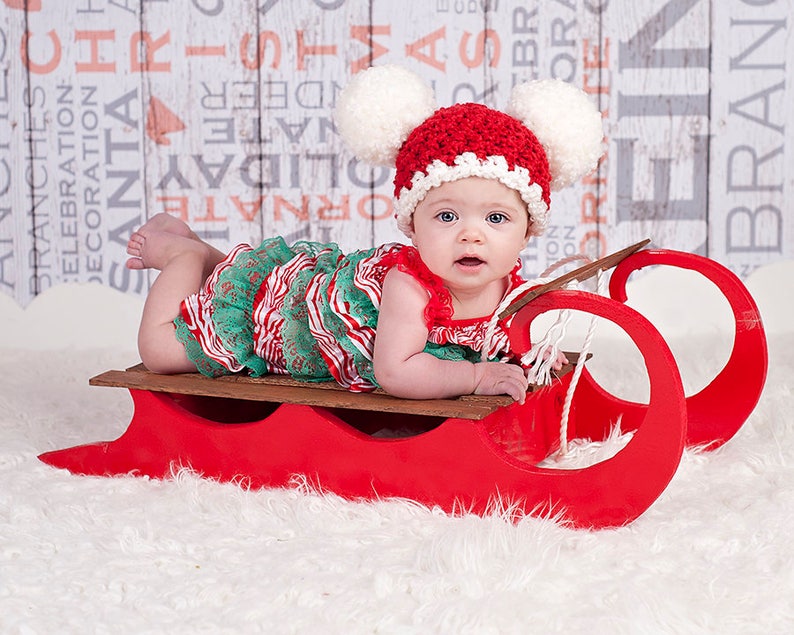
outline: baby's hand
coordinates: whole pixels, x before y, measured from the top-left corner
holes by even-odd
[[[508,363],[492,362],[475,363],[475,385],[474,394],[485,395],[492,395],[507,394],[523,405],[528,387],[528,380],[520,366]]]
[[[552,369],[556,371],[561,370],[563,366],[569,362],[569,361],[563,352],[559,351],[555,360],[552,365]],[[544,361],[545,361],[550,357],[551,351],[550,349],[545,349],[542,356]]]

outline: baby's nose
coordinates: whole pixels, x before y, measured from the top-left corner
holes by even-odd
[[[459,236],[462,241],[471,242],[478,242],[482,240],[484,236],[482,229],[477,223],[469,222],[463,224]]]

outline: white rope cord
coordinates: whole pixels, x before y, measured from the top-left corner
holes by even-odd
[[[481,352],[481,361],[484,362],[488,361],[488,354],[493,337],[499,320],[498,315],[505,309],[518,297],[533,287],[548,283],[551,279],[539,277],[535,279],[526,281],[509,293],[501,302],[496,309],[491,317],[486,329]]]
[[[550,384],[554,380],[553,365],[557,358],[560,350],[560,345],[566,334],[572,315],[570,310],[563,310],[541,340],[530,348],[521,359],[522,365],[531,367],[528,376],[531,382],[540,385]],[[541,277],[524,282],[505,297],[496,309],[487,326],[481,353],[481,361],[487,361],[491,342],[497,326],[499,314],[505,309],[518,297],[533,287],[549,282],[551,273],[565,265],[580,260],[590,263],[590,259],[582,255],[575,255],[557,261],[541,274]],[[568,453],[568,423],[573,396],[586,361],[595,331],[596,317],[592,316],[580,353],[580,357],[568,388],[561,415],[560,430],[560,444],[559,457]],[[603,272],[598,271],[598,293],[602,294]],[[565,287],[572,288],[574,282]]]
[[[528,379],[538,385],[548,385],[554,380],[553,366],[557,359],[560,352],[560,346],[567,332],[567,328],[571,319],[571,311],[560,311],[555,322],[547,331],[543,338],[531,347],[521,360],[522,365],[529,368]],[[590,261],[584,255],[574,255],[562,259],[554,263],[541,274],[542,278],[547,279],[557,270],[568,264],[578,261]],[[575,283],[571,283],[565,287],[571,289]]]
[[[595,332],[597,319],[594,314],[590,319],[587,332],[581,348],[579,362],[575,365],[572,378],[564,402],[561,416],[560,431],[560,449],[558,455],[563,458],[568,452],[568,424],[571,406],[575,390],[585,366]],[[604,285],[605,278],[603,270],[599,270],[597,274],[597,294],[603,295],[605,284]]]
[[[570,311],[565,310],[560,312],[555,322],[546,332],[542,339],[532,345],[530,349],[521,358],[522,365],[529,368],[528,377],[532,383],[539,385],[548,385],[554,380],[553,367],[559,355],[561,344],[567,333],[567,328],[571,319]]]

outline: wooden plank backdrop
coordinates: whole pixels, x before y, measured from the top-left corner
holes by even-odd
[[[2,0],[0,16],[0,288],[23,305],[57,283],[97,281],[132,294],[145,294],[151,275],[124,269],[124,246],[132,229],[156,212],[167,211],[184,219],[223,249],[272,235],[337,242],[346,250],[405,239],[392,224],[392,171],[359,164],[341,144],[331,120],[337,94],[353,73],[372,64],[401,63],[432,83],[440,106],[467,100],[505,108],[513,84],[534,78],[559,77],[583,87],[603,113],[608,150],[597,173],[553,196],[551,225],[546,235],[532,242],[523,256],[525,276],[535,276],[560,257],[581,252],[598,257],[649,236],[656,245],[709,255],[745,277],[760,265],[794,257],[794,225],[790,202],[794,188],[792,81],[794,0],[639,0],[629,3],[600,0],[288,0],[77,0],[67,3],[42,0]]]

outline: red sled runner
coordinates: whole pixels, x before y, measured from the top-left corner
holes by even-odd
[[[211,379],[195,374],[165,376],[152,374],[141,366],[124,371],[109,371],[90,380],[92,385],[126,387],[136,406],[128,430],[119,439],[44,453],[38,458],[51,465],[84,475],[141,475],[167,479],[174,465],[187,466],[206,477],[222,481],[241,480],[253,488],[289,486],[295,474],[305,475],[312,484],[350,499],[407,498],[451,512],[487,513],[497,501],[520,515],[552,515],[582,529],[621,526],[637,518],[657,499],[674,475],[685,446],[719,447],[737,432],[758,402],[767,373],[767,345],[757,306],[739,278],[718,263],[696,255],[667,250],[635,251],[641,244],[561,277],[570,280],[618,264],[610,279],[609,298],[581,291],[535,289],[507,310],[516,312],[510,331],[511,346],[516,353],[529,350],[530,325],[537,316],[550,310],[573,309],[606,318],[621,327],[641,352],[651,390],[647,405],[626,401],[607,393],[584,368],[572,397],[566,438],[605,441],[618,420],[623,433],[633,433],[629,442],[615,456],[583,469],[540,468],[537,464],[559,448],[561,411],[573,373],[564,373],[550,385],[533,389],[521,405],[506,397],[465,396],[455,399],[421,401],[401,400],[382,393],[352,394],[334,384],[306,384],[282,377],[253,378],[240,376]],[[642,315],[624,304],[626,283],[632,271],[651,265],[669,265],[697,271],[713,282],[729,301],[735,322],[733,350],[725,366],[704,390],[686,399],[675,359],[657,329]],[[398,432],[386,439],[375,434],[380,428]]]

